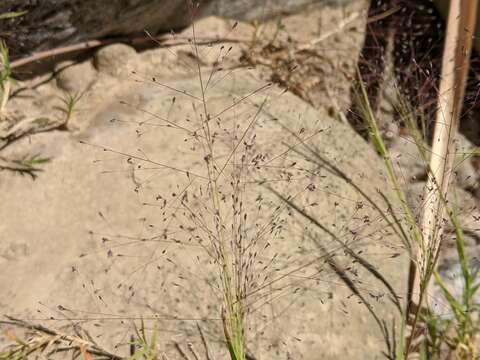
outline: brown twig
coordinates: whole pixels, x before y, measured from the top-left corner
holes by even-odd
[[[41,60],[53,57],[54,56],[67,54],[72,52],[88,50],[115,43],[124,43],[134,45],[139,45],[153,41],[148,37],[121,37],[123,38],[101,39],[95,39],[61,47],[42,51],[34,54],[11,62],[10,67],[13,69]],[[168,39],[165,35],[154,37],[156,43],[164,47],[170,47],[190,44],[189,39],[185,37],[179,37],[177,36],[173,39]],[[204,45],[223,42],[236,43],[248,41],[243,39],[227,38],[202,38],[196,45]]]

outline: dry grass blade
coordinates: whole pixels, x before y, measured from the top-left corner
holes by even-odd
[[[181,357],[182,359],[186,360],[190,360],[190,359],[186,353],[183,349],[181,345],[177,342],[175,343],[175,347],[177,351]]]
[[[322,224],[315,218],[303,210],[290,199],[286,198],[274,190],[270,188],[268,189],[283,201],[288,204],[290,208],[294,210],[306,219],[312,223],[328,235],[341,246],[342,250],[356,261],[367,271],[384,285],[390,294],[390,298],[401,314],[402,312],[401,305],[399,301],[399,296],[388,281],[379,271],[375,269],[375,266],[362,257],[354,252],[350,247],[335,234]],[[316,238],[311,238],[316,246],[320,246]],[[346,280],[341,277],[342,281]],[[326,253],[323,248],[321,250]],[[383,326],[381,326],[382,330]]]
[[[97,359],[122,360],[123,358],[101,348],[89,340],[77,335],[70,335],[55,329],[48,328],[42,325],[7,316],[7,320],[1,320],[0,325],[6,325],[21,330],[27,331],[29,335],[27,339],[23,340],[15,336],[15,344],[10,345],[0,350],[0,359],[24,359],[33,354],[46,354],[47,358],[53,353],[64,352],[72,352],[75,359],[81,354],[84,360]]]
[[[197,328],[199,332],[201,339],[205,352],[206,360],[212,360],[212,358],[210,354],[210,351],[207,340],[206,341],[205,335],[199,323],[197,321]]]
[[[361,13],[359,12],[354,12],[340,22],[338,26],[317,38],[313,39],[308,43],[298,47],[297,51],[301,51],[305,50],[310,49],[318,44],[331,37],[343,31],[346,27],[350,25],[356,20],[360,17]]]
[[[392,359],[395,353],[395,350],[393,344],[395,343],[394,339],[390,339],[390,335],[387,327],[385,321],[379,318],[372,306],[359,290],[355,284],[342,267],[341,265],[336,262],[333,256],[330,256],[326,259],[329,266],[337,275],[341,280],[352,292],[367,309],[381,330],[384,337],[385,343],[387,346],[387,358]],[[328,251],[320,243],[316,238],[311,237],[311,239],[323,254],[328,254]]]

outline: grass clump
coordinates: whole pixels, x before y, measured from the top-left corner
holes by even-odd
[[[100,147],[104,151],[127,157],[127,162],[131,165],[137,192],[141,184],[135,180],[135,169],[141,170],[144,162],[162,169],[180,173],[187,178],[187,184],[181,192],[176,194],[171,219],[183,216],[186,220],[180,227],[182,233],[189,233],[190,240],[199,244],[210,257],[218,275],[217,283],[211,287],[220,294],[218,313],[226,347],[231,360],[248,360],[247,343],[252,334],[248,326],[253,306],[264,295],[253,296],[276,281],[257,281],[272,259],[259,260],[262,250],[269,246],[269,241],[280,226],[276,223],[281,209],[264,225],[267,230],[253,231],[259,228],[253,211],[245,205],[248,194],[248,184],[255,181],[250,169],[260,167],[257,154],[254,149],[258,121],[267,100],[257,105],[258,111],[244,123],[227,127],[221,115],[231,110],[235,111],[237,105],[249,95],[221,110],[212,110],[208,91],[217,84],[212,80],[217,72],[219,65],[214,66],[210,73],[205,72],[200,61],[202,54],[196,41],[195,26],[191,43],[191,58],[197,59],[196,68],[200,92],[192,94],[166,86],[153,79],[151,83],[173,91],[178,96],[187,97],[192,103],[196,117],[183,124],[147,113],[161,122],[164,130],[182,132],[196,147],[200,166],[194,169],[151,160],[146,154],[136,155]],[[314,260],[318,263],[322,262],[339,277],[348,290],[364,304],[380,328],[387,344],[386,358],[401,360],[408,357],[413,347],[405,337],[407,324],[411,323],[409,303],[405,305],[383,274],[375,266],[360,255],[344,237],[343,230],[329,229],[304,209],[313,203],[295,204],[293,196],[284,196],[266,184],[269,191],[284,201],[289,212],[299,214],[332,239],[336,245],[327,248],[313,233],[306,232],[306,236],[322,255]],[[290,131],[290,135],[302,146],[291,146],[288,151],[294,153],[316,167],[336,176],[352,186],[369,206],[374,208],[406,246],[411,258],[415,259],[416,247],[427,254],[430,250],[423,240],[422,229],[407,201],[391,158],[381,136],[364,87],[360,83],[359,100],[363,105],[363,116],[369,128],[372,142],[384,161],[388,179],[400,206],[393,206],[386,195],[381,194],[389,210],[384,210],[344,172],[323,157],[316,147],[310,146],[301,134],[303,129],[298,132]],[[477,310],[472,298],[478,289],[475,278],[476,274],[469,269],[461,226],[454,212],[450,212],[450,219],[457,233],[457,247],[465,283],[464,295],[461,301],[455,299],[432,266],[428,271],[435,276],[452,308],[454,319],[446,322],[417,309],[412,310],[415,316],[412,334],[416,333],[417,323],[424,322],[429,330],[420,348],[424,359],[433,359],[439,356],[445,343],[462,359],[476,354],[474,337],[477,326],[471,315]],[[400,336],[376,313],[356,282],[351,280],[346,269],[332,256],[337,252],[343,252],[375,278],[387,289],[387,294],[401,314],[403,322]],[[135,329],[135,337],[130,343],[130,360],[144,359],[153,360],[163,358],[158,349],[158,336],[156,326],[149,335],[142,321],[141,330]],[[37,351],[45,351],[46,343],[41,341],[27,343],[19,341],[5,356],[24,356]],[[67,96],[64,102],[65,125],[69,123],[79,96]],[[75,342],[79,345],[70,349],[86,359],[96,350],[91,343]],[[427,296],[429,277],[424,276],[420,289],[421,296]],[[31,166],[43,163],[45,159],[33,157],[25,160],[25,164]],[[149,239],[144,235],[137,243],[157,242],[160,237]],[[156,126],[160,124],[142,122],[138,127]],[[438,253],[431,252],[432,265],[436,263]],[[305,191],[313,192],[316,188],[312,182]],[[138,139],[147,132],[138,131]],[[58,338],[52,343],[61,343],[62,338]],[[290,173],[287,181],[295,181]],[[358,211],[364,205],[357,202]],[[319,175],[310,170],[311,177]],[[363,219],[367,227],[370,219]],[[160,240],[167,241],[167,234]],[[114,257],[110,248],[109,257]],[[176,100],[172,98],[172,109]],[[230,145],[226,152],[225,143]],[[105,237],[104,243],[111,241]],[[165,205],[161,210],[167,212]],[[293,275],[293,271],[284,276]],[[299,164],[293,163],[292,168]]]
[[[442,348],[446,348],[449,353],[451,358],[458,359],[475,359],[479,357],[480,313],[480,303],[475,303],[475,297],[480,287],[479,268],[475,269],[470,261],[465,248],[465,236],[458,215],[458,211],[453,207],[448,214],[450,220],[453,225],[455,232],[455,238],[456,250],[461,270],[461,277],[463,286],[460,299],[457,298],[441,276],[438,271],[434,271],[434,277],[436,282],[440,288],[450,308],[450,316],[446,318],[435,319],[435,317],[427,315],[425,319],[429,329],[429,335],[424,345],[423,353],[432,358],[430,354],[438,354]]]
[[[406,240],[410,243],[411,257],[408,300],[403,315],[406,328],[406,341],[401,341],[402,346],[397,358],[406,359],[414,352],[419,352],[424,359],[441,359],[443,346],[453,350],[453,357],[460,359],[473,359],[477,356],[475,348],[479,345],[470,339],[476,337],[476,315],[473,309],[473,295],[479,288],[472,285],[475,281],[475,276],[471,271],[466,257],[464,235],[456,211],[447,199],[452,191],[450,187],[451,175],[454,169],[455,140],[464,97],[472,40],[477,5],[476,1],[469,2],[451,1],[442,67],[442,74],[438,96],[438,104],[431,153],[428,160],[423,144],[426,140],[417,127],[417,117],[409,115],[402,117],[418,148],[426,168],[428,177],[424,197],[425,202],[420,220],[415,218],[399,185],[399,181],[377,125],[364,85],[360,80],[358,101],[373,144],[384,160],[390,182],[403,211],[406,222]],[[455,297],[436,270],[439,259],[443,230],[448,220],[455,231],[456,249],[460,264],[463,286],[461,300]],[[433,318],[428,297],[431,289],[432,277],[436,280],[454,316],[446,321]],[[411,114],[409,107],[400,101],[400,115]],[[450,329],[454,335],[449,335],[446,329]]]
[[[441,195],[442,205],[447,209],[447,220],[455,231],[456,250],[460,264],[463,287],[460,299],[456,298],[436,269],[439,259],[439,248],[430,246],[424,239],[421,222],[414,214],[414,210],[408,202],[404,187],[394,165],[377,124],[375,116],[369,103],[363,83],[359,81],[356,101],[358,101],[372,143],[384,162],[387,176],[401,210],[396,212],[394,223],[407,246],[409,255],[412,260],[410,266],[409,291],[408,299],[416,298],[418,302],[413,304],[409,299],[402,307],[401,311],[403,320],[401,333],[398,341],[395,359],[409,359],[415,352],[423,359],[443,359],[450,358],[466,360],[475,359],[478,355],[478,318],[479,304],[475,304],[474,297],[479,288],[478,271],[473,271],[465,250],[465,238],[455,205],[450,203]],[[400,101],[397,109],[416,144],[427,170],[431,175],[432,171],[428,164],[428,156],[424,139],[417,127],[415,118],[408,102]],[[441,316],[430,307],[429,293],[432,279],[438,284],[453,316]],[[420,282],[415,284],[412,273],[420,270]],[[425,263],[419,267],[419,260],[424,259]],[[418,254],[423,254],[419,259]]]

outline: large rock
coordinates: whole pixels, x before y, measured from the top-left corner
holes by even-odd
[[[37,51],[90,39],[112,36],[138,34],[142,35],[146,28],[151,32],[176,30],[189,24],[192,19],[187,0],[116,0],[108,1],[86,0],[44,0],[40,1],[20,0],[1,0],[0,5],[0,14],[10,11],[27,11],[27,15],[9,20],[0,20],[0,36],[5,36],[14,56],[20,56]],[[338,2],[342,0],[267,0],[263,1],[251,0],[202,0],[198,16],[211,15],[233,17],[242,20],[249,20],[274,16],[276,14],[294,11],[305,5],[318,1],[331,2]]]
[[[191,343],[199,353],[203,346],[195,324],[198,320],[217,359],[226,359],[222,330],[218,267],[207,251],[214,255],[209,236],[213,217],[206,181],[205,161],[213,161],[223,172],[218,181],[221,203],[225,205],[225,230],[232,234],[231,182],[236,171],[243,171],[242,211],[249,215],[236,220],[249,224],[243,233],[247,274],[251,280],[247,301],[250,310],[247,332],[249,349],[259,359],[382,359],[387,344],[371,312],[390,326],[399,315],[390,293],[372,269],[383,275],[398,295],[404,299],[407,267],[401,244],[368,201],[352,186],[352,182],[383,209],[387,209],[377,190],[388,193],[379,157],[350,127],[331,118],[326,110],[316,110],[297,97],[274,86],[266,87],[256,70],[238,69],[211,73],[208,67],[201,68],[207,106],[202,107],[200,83],[195,67],[172,71],[179,62],[167,48],[128,54],[140,69],[134,74],[113,76],[100,66],[97,79],[79,105],[80,111],[72,122],[75,132],[59,131],[32,136],[15,144],[15,151],[52,158],[36,181],[3,171],[0,181],[2,199],[0,233],[0,280],[2,313],[31,318],[58,329],[62,317],[80,320],[97,342],[105,346],[121,345],[115,352],[125,352],[135,319],[145,318],[148,329],[157,328],[161,350],[172,360],[179,359],[174,346]],[[214,137],[215,157],[207,158],[198,140],[206,134],[199,127],[206,110],[211,116],[209,133]],[[275,196],[269,187],[290,198],[324,226],[324,231],[298,215]],[[56,86],[50,82],[35,88],[34,99],[50,98]],[[312,161],[294,151],[304,152],[300,138],[316,149],[317,159]],[[200,47],[203,63],[209,63],[205,57],[218,58],[220,47]],[[12,105],[26,107],[32,99],[20,96]],[[368,271],[358,256],[372,264]],[[337,176],[340,169],[350,180]],[[355,287],[363,299],[353,293]]]

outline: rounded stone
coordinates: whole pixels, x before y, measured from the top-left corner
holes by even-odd
[[[118,77],[125,75],[135,68],[134,64],[137,56],[136,50],[132,47],[125,44],[112,44],[101,48],[96,53],[94,59],[94,65],[99,72],[107,74],[111,76]]]
[[[56,79],[56,83],[58,87],[70,93],[79,93],[87,90],[92,86],[96,79],[97,73],[90,60],[81,63],[77,63],[72,61],[65,61],[60,63],[55,67]]]

